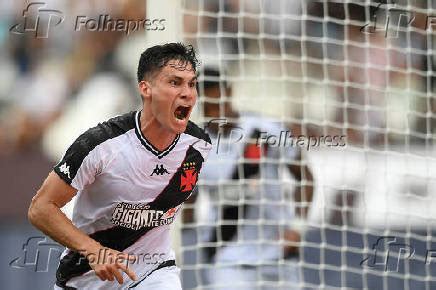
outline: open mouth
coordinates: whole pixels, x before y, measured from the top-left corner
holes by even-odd
[[[188,117],[191,107],[189,106],[178,106],[175,111],[174,114],[175,118],[179,120],[184,120]]]

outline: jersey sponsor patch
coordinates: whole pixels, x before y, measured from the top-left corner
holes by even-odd
[[[135,203],[128,203],[122,202],[117,204],[114,210],[112,215],[111,222],[115,225],[120,226],[131,229],[136,230],[147,227],[156,227],[171,224],[174,220],[175,213],[177,212],[179,207],[172,208],[165,212],[161,210],[151,209],[150,205],[141,203],[133,204]]]

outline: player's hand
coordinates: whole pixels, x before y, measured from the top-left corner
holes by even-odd
[[[137,280],[136,274],[130,269],[128,267],[129,262],[135,262],[135,257],[112,249],[100,246],[101,247],[96,247],[92,250],[87,252],[87,258],[91,267],[95,272],[98,277],[103,281],[112,281],[117,280],[118,284],[123,284],[123,279],[122,272],[125,272],[133,281]]]

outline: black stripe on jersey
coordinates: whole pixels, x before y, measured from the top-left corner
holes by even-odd
[[[141,112],[137,112],[135,119],[135,124],[136,122],[135,128],[135,132],[138,138],[146,149],[153,153],[155,155],[160,159],[167,155],[175,146],[179,140],[180,136],[181,135],[177,134],[173,142],[165,149],[161,151],[159,150],[148,141],[145,136],[144,137],[140,128],[140,120]]]
[[[136,112],[132,111],[123,115],[112,118],[105,122],[99,124],[95,127],[89,129],[78,137],[70,147],[69,147],[61,161],[52,169],[69,185],[75,177],[83,161],[90,152],[98,145],[108,140],[119,136],[134,128],[135,126],[134,116]]]
[[[184,133],[195,137],[204,141],[210,144],[212,144],[211,140],[209,136],[204,130],[197,126],[194,122],[190,121],[188,121],[188,124]]]
[[[204,159],[200,152],[196,150],[193,146],[189,146],[184,159],[174,175],[172,176],[167,185],[157,197],[151,202],[148,205],[150,209],[159,210],[166,212],[170,209],[179,205],[185,201],[191,194],[195,187],[195,183],[189,191],[181,191],[181,186],[182,178],[187,178],[184,168],[184,164],[194,164],[194,171],[198,178]],[[90,237],[99,242],[101,245],[120,251],[124,250],[133,244],[149,231],[156,227],[146,227],[136,230],[119,226],[117,226],[103,230],[90,234]],[[56,273],[56,284],[60,287],[64,287],[68,280],[74,277],[78,276],[91,270],[88,260],[84,256],[75,251],[71,251],[62,258]]]

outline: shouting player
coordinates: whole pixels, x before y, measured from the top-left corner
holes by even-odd
[[[234,110],[231,104],[231,89],[222,79],[219,71],[209,68],[204,71],[204,81],[200,83],[204,89],[204,115],[207,120],[206,129],[214,141],[212,150],[202,173],[204,184],[199,190],[208,191],[211,200],[210,219],[206,224],[217,226],[206,230],[208,235],[203,232],[198,235],[203,238],[202,245],[209,245],[205,250],[206,261],[216,264],[204,276],[209,289],[231,290],[242,289],[246,290],[261,289],[298,289],[299,271],[297,266],[298,246],[301,237],[296,221],[307,217],[308,206],[312,199],[313,190],[311,170],[303,162],[300,150],[292,147],[270,146],[261,142],[265,136],[279,136],[287,129],[281,127],[279,122],[251,114],[241,114]],[[285,169],[289,171],[298,182],[293,202],[285,198],[285,189],[281,179]],[[192,218],[192,212],[186,211],[185,220]]]
[[[175,265],[174,254],[170,246],[169,226],[177,215],[182,204],[190,195],[195,186],[201,169],[211,147],[210,139],[206,133],[188,119],[197,99],[196,80],[197,59],[193,48],[179,43],[169,43],[149,48],[141,54],[137,72],[138,86],[143,102],[142,110],[115,117],[84,132],[68,149],[60,162],[55,166],[33,199],[28,213],[31,223],[55,240],[67,247],[62,256],[56,275],[55,289],[180,289],[179,268]],[[59,209],[77,195],[71,222]]]

